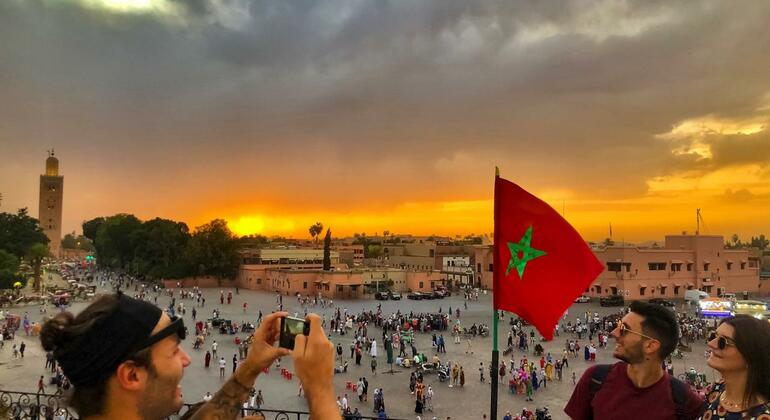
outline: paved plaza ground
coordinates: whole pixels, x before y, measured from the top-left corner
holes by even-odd
[[[447,352],[441,360],[461,364],[466,372],[465,387],[448,388],[448,382],[440,383],[437,377],[428,375],[425,381],[434,388],[434,413],[426,412],[421,418],[480,419],[490,411],[490,388],[487,371],[485,384],[479,381],[478,367],[481,361],[486,367],[491,359],[492,337],[478,337],[472,340],[473,354],[466,354],[468,343],[455,344],[450,333],[445,332]],[[377,376],[371,374],[369,355],[365,355],[359,367],[351,358],[348,373],[335,375],[335,390],[339,396],[347,392],[352,407],[358,407],[363,414],[372,415],[372,389],[383,388],[388,416],[393,418],[414,419],[414,403],[408,387],[409,370],[396,368],[397,373],[389,374],[384,351],[379,348]],[[475,323],[491,324],[491,295],[480,296],[479,301],[468,302],[468,310],[463,309],[464,298],[455,295],[442,300],[414,301],[334,300],[335,307],[346,308],[351,314],[370,309],[376,312],[377,304],[382,303],[383,315],[397,311],[432,312],[461,308],[461,322],[465,327]],[[0,353],[0,389],[35,392],[39,375],[51,376],[44,368],[45,356],[37,337],[27,337],[21,329],[14,343],[27,342],[25,359],[12,359],[11,342],[7,341]],[[499,385],[499,412],[500,419],[507,409],[515,413],[525,407],[549,407],[555,419],[566,418],[563,409],[573,390],[571,376],[574,371],[578,377],[593,363],[584,361],[582,357],[571,359],[562,382],[550,382],[535,393],[534,402],[524,402],[524,396],[509,394],[507,383]],[[275,309],[275,293],[241,290],[230,305],[219,305],[219,289],[205,289],[206,306],[198,309],[198,318],[209,318],[214,307],[220,309],[222,317],[239,322],[247,321],[256,322],[258,310],[267,313]],[[215,392],[222,384],[215,360],[207,370],[203,362],[205,350],[192,350],[192,341],[189,337],[183,345],[193,361],[186,370],[182,385],[186,402],[198,402],[207,391]],[[297,396],[298,384],[296,376],[291,380],[284,379],[274,367],[269,374],[259,375],[255,387],[262,390],[266,408],[308,410],[304,398]],[[704,357],[705,343],[693,344],[693,351],[674,361],[675,375],[692,366],[707,373],[711,381],[717,373],[706,366]],[[232,356],[238,353],[233,336],[214,333],[207,339],[206,348],[215,340],[219,343],[218,355],[223,355],[228,363],[228,376],[232,369]],[[354,392],[345,389],[346,381],[356,382],[362,376],[368,377],[370,392],[369,402],[360,404]],[[567,318],[574,323],[575,317],[587,310],[605,315],[619,308],[602,308],[593,303],[572,305]],[[509,327],[507,314],[499,327],[501,358],[507,364],[512,357],[518,364],[524,353],[517,350],[512,356],[501,356]],[[563,333],[552,342],[543,343],[546,350],[556,356],[561,355],[566,340],[575,336]],[[21,315],[28,311],[31,320],[40,321],[43,317],[38,306],[11,307],[11,312]],[[432,357],[431,334],[416,334],[417,349]],[[608,348],[598,350],[596,363],[612,363],[613,340]],[[284,305],[289,312],[302,315],[304,311],[293,297],[284,297]],[[347,359],[352,336],[332,334],[333,341],[342,343]],[[190,329],[194,330],[190,309],[194,301],[184,300],[188,308],[185,320]],[[369,337],[375,337],[381,347],[381,329],[369,326]],[[331,318],[333,308],[322,309],[318,306],[313,311]],[[161,296],[157,303],[163,307],[168,306],[169,296]],[[293,370],[290,358],[285,358],[280,366]],[[87,303],[75,303],[71,310],[78,313]],[[243,314],[242,303],[248,301],[248,312]],[[56,388],[50,385],[46,391],[53,393]],[[580,344],[589,342],[584,338]]]

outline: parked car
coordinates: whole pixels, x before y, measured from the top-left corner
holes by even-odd
[[[590,302],[590,297],[583,295],[581,295],[575,299],[574,303],[586,303]]]
[[[600,306],[604,307],[613,306],[624,306],[625,302],[623,296],[619,295],[611,295],[605,296],[600,298]]]
[[[443,299],[444,297],[444,296],[443,292],[436,290],[430,293],[429,293],[432,297],[430,298],[435,299]]]
[[[407,295],[407,298],[413,300],[421,300],[423,299],[423,295],[419,292],[412,292]]]
[[[400,293],[391,293],[390,295],[390,299],[393,300],[401,300],[402,298],[402,294]]]
[[[436,298],[433,292],[421,292],[422,298],[424,300],[431,300]]]
[[[444,298],[445,297],[449,297],[451,296],[451,292],[444,286],[439,286],[435,289],[438,291],[442,292]]]
[[[436,298],[440,298],[442,299],[449,296],[449,292],[443,289],[438,289],[433,292],[433,293]]]
[[[676,307],[674,303],[668,300],[661,298],[653,298],[648,300],[648,302],[652,304],[655,304],[671,308],[672,308]]]
[[[222,318],[210,318],[206,321],[210,322],[213,327],[218,327],[224,324],[230,323],[232,321]]]
[[[376,300],[389,300],[391,297],[391,295],[389,291],[382,291],[375,293],[375,296],[374,296]]]

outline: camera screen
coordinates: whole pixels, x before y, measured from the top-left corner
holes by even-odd
[[[279,341],[279,345],[290,350],[294,348],[295,342],[295,337],[300,334],[307,334],[306,327],[306,320],[289,317],[283,317],[281,323],[281,332]]]
[[[293,335],[303,334],[304,329],[305,325],[305,321],[303,320],[286,317],[284,328],[286,333]]]

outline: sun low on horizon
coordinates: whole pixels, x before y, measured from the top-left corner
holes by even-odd
[[[765,39],[770,2],[722,2],[672,3],[660,8],[647,2],[590,0],[556,11],[544,2],[512,2],[508,8],[482,0],[469,9],[448,1],[427,3],[323,0],[303,2],[233,0],[10,0],[1,5],[0,26],[7,35],[0,44],[0,175],[1,213],[26,208],[36,217],[40,208],[38,193],[47,150],[55,149],[64,181],[61,232],[80,231],[83,220],[127,212],[145,220],[159,217],[185,222],[191,228],[222,218],[236,234],[309,238],[308,226],[320,221],[336,238],[358,234],[489,235],[493,229],[494,170],[548,203],[590,241],[612,239],[641,242],[696,230],[696,209],[701,209],[700,232],[745,238],[770,233],[770,82],[770,56]]]

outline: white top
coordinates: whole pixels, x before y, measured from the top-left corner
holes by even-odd
[[[225,368],[226,366],[226,361],[224,359],[220,359],[219,363],[219,367],[221,368]]]

